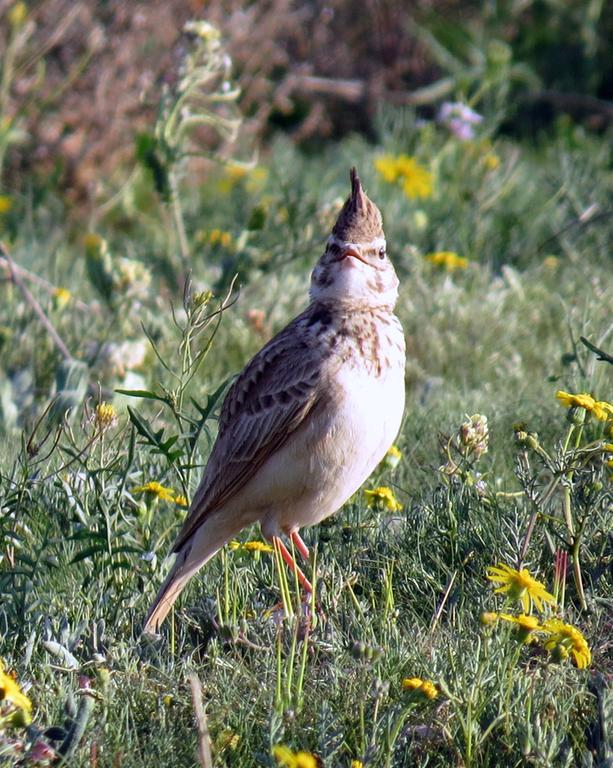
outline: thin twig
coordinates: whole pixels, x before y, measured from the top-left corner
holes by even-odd
[[[5,243],[0,242],[0,250],[7,261],[11,280],[19,289],[23,296],[51,337],[56,346],[66,360],[71,361],[74,359],[70,352],[37,301],[31,293],[18,273],[8,248]]]
[[[440,603],[435,612],[430,629],[430,635],[432,636],[439,621],[452,589],[458,573],[456,569],[448,581],[444,594]]]
[[[13,268],[20,277],[39,286],[51,294],[54,294],[59,288],[45,279],[33,273],[13,262]],[[79,299],[73,297],[71,301],[77,309],[86,312],[91,312],[94,308]],[[0,267],[6,270],[8,278],[11,281],[9,261],[6,257],[0,255]]]
[[[580,341],[592,352],[597,355],[597,360],[607,362],[613,365],[613,356],[604,351],[596,346],[583,336],[580,336]]]
[[[202,768],[213,768],[213,764],[210,739],[207,720],[202,698],[202,693],[200,681],[195,671],[188,674],[188,680],[190,685],[198,735],[198,747],[199,761]]]
[[[520,551],[519,556],[518,568],[521,569],[526,556],[536,522],[541,511],[535,506],[535,508],[531,515]]]

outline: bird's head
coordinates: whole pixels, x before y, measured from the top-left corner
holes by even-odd
[[[346,200],[328,239],[325,250],[312,273],[310,295],[312,300],[332,300],[353,302],[373,306],[394,306],[398,295],[398,280],[393,266],[387,255],[381,213],[375,204],[365,194],[355,168],[350,170],[351,194]]]

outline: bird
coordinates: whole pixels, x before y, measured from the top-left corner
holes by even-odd
[[[283,543],[283,535],[291,538],[301,556],[308,558],[308,548],[298,533],[301,528],[312,526],[338,511],[369,477],[393,443],[399,431],[405,404],[405,340],[401,323],[394,313],[400,283],[387,252],[381,212],[365,193],[356,169],[350,168],[351,189],[311,276],[308,307],[260,349],[229,388],[220,411],[217,436],[184,522],[172,549],[176,559],[145,617],[144,632],[155,635],[183,588],[202,566],[244,528],[258,522],[263,536],[273,542],[308,591],[310,584]]]

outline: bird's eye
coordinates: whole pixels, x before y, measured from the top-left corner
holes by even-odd
[[[378,252],[378,255],[380,259],[383,259],[384,258],[386,253],[385,246],[381,246]]]

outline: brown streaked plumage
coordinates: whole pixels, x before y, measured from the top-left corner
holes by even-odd
[[[404,406],[404,335],[393,310],[397,295],[398,280],[386,253],[380,212],[364,193],[354,168],[351,173],[352,190],[339,215],[324,252],[313,272],[309,306],[274,338],[248,363],[229,391],[222,407],[218,435],[186,520],[174,546],[175,561],[146,618],[145,631],[156,632],[189,578],[229,539],[246,526],[258,521],[266,538],[295,534],[300,527],[313,525],[334,512],[359,488],[387,451],[397,433]]]

